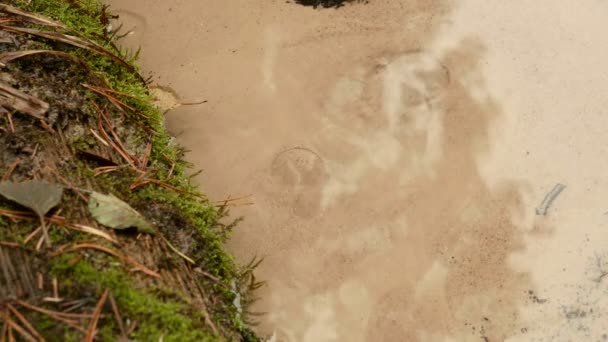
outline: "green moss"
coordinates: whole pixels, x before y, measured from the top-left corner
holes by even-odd
[[[137,289],[129,276],[123,271],[121,267],[111,266],[102,271],[99,270],[88,262],[83,260],[73,265],[69,265],[68,261],[75,256],[67,254],[53,261],[52,272],[55,276],[70,280],[73,286],[84,286],[100,294],[105,288],[109,289],[117,304],[122,310],[121,314],[124,319],[138,319],[139,326],[131,338],[142,341],[157,341],[162,337],[164,341],[215,341],[215,337],[208,333],[200,326],[203,321],[201,313],[190,313],[187,303],[178,301],[164,302],[158,299],[156,295],[144,289]],[[111,326],[105,334],[113,337]]]
[[[76,161],[69,173],[62,175],[73,181],[85,179],[98,191],[113,194],[134,205],[148,206],[153,203],[176,210],[187,224],[193,226],[199,234],[201,248],[197,249],[197,255],[190,255],[201,267],[221,281],[206,284],[205,291],[213,297],[214,307],[208,308],[215,321],[235,333],[239,333],[246,342],[259,340],[243,323],[244,318],[232,304],[235,296],[231,286],[234,281],[241,288],[246,289],[248,284],[240,285],[243,273],[237,265],[233,257],[225,251],[223,244],[227,238],[230,228],[217,228],[217,223],[223,214],[217,210],[213,204],[200,195],[186,174],[190,164],[182,160],[184,152],[172,143],[172,139],[166,131],[163,115],[152,103],[146,86],[138,75],[108,58],[87,50],[49,43],[48,48],[60,49],[81,58],[95,74],[103,79],[115,90],[130,95],[120,97],[121,101],[134,108],[138,115],[127,115],[126,123],[140,128],[135,135],[129,135],[129,145],[142,145],[151,138],[150,173],[148,177],[163,181],[185,193],[177,193],[157,185],[151,184],[130,192],[129,187],[140,175],[127,168],[95,177],[90,167],[84,162]],[[157,340],[161,337],[166,341],[206,341],[217,340],[203,323],[204,319],[200,313],[192,312],[192,305],[178,296],[171,296],[171,301],[162,300],[168,295],[163,289],[138,288],[123,266],[108,258],[109,266],[99,267],[97,261],[83,260],[72,266],[68,263],[74,255],[63,255],[52,260],[52,272],[66,283],[61,285],[69,289],[95,291],[98,298],[102,290],[108,287],[115,298],[123,316],[140,322],[131,338],[142,341]],[[44,15],[66,24],[79,35],[92,40],[128,61],[133,62],[127,52],[116,49],[107,36],[100,18],[102,7],[98,0],[37,0],[27,1],[16,0],[22,9]],[[86,235],[54,229],[51,236],[53,241],[59,245],[86,239]],[[115,337],[116,329],[112,320],[107,320],[101,325],[99,334],[106,340],[111,340]],[[18,234],[9,229],[11,241],[21,241],[35,225],[22,225]],[[72,149],[86,149],[96,142],[85,139],[76,139],[69,144]],[[64,198],[63,208],[74,208],[82,204],[76,196]],[[88,106],[83,106],[82,117],[96,117],[95,111]],[[3,227],[12,225],[0,216],[0,236],[6,236]],[[79,212],[68,209],[63,213],[69,218],[78,218]],[[100,99],[99,95],[90,92],[86,95],[91,99]],[[183,227],[171,227],[177,230]]]

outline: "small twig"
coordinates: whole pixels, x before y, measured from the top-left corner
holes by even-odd
[[[56,277],[54,277],[52,278],[52,282],[53,292],[54,298],[59,298],[58,289],[58,282]]]
[[[41,301],[45,302],[56,303],[60,303],[64,301],[64,299],[63,298],[51,297],[45,297],[41,299],[43,300]]]
[[[145,171],[147,167],[151,153],[152,149],[152,145],[151,143],[147,143],[145,153],[141,161],[140,165],[141,169]]]
[[[137,182],[136,182],[130,185],[129,190],[133,190],[144,185],[151,183],[158,185],[175,192],[183,194],[188,194],[197,197],[202,197],[202,195],[194,193],[179,189],[159,180],[153,179],[148,179]]]
[[[34,160],[38,151],[40,145],[41,144],[37,143],[30,157],[31,160]]]
[[[19,244],[15,242],[1,241],[0,242],[0,246],[11,247],[20,247],[20,245]]]
[[[70,229],[71,229],[85,233],[101,237],[115,244],[118,244],[118,241],[113,238],[108,234],[98,229],[91,227],[83,225],[77,224],[70,224],[65,226]]]
[[[118,135],[115,131],[111,123],[108,118],[104,115],[103,114],[102,118],[108,126],[110,130],[110,132],[114,138],[114,139],[125,155],[127,155],[130,160],[135,164],[136,158],[130,155],[125,147],[122,143],[119,136]]]
[[[110,127],[112,133],[111,126],[108,119],[107,119],[103,110],[93,101],[93,105],[99,113],[98,120],[98,127],[105,141],[107,141],[125,160],[132,168],[136,169],[135,165],[132,158],[124,151],[119,148],[112,140],[103,127],[103,123],[102,120],[107,122]]]
[[[40,123],[43,128],[47,131],[52,134],[53,134],[57,133],[43,120],[39,120]]]
[[[565,185],[557,183],[551,191],[546,194],[543,200],[540,205],[536,208],[536,215],[546,215],[550,206],[551,206],[553,202],[566,187]]]
[[[73,266],[78,263],[78,262],[84,258],[84,257],[80,252],[79,254],[74,257],[75,258],[70,259],[67,263],[69,266]]]
[[[96,330],[97,324],[101,314],[101,312],[108,296],[109,290],[105,289],[100,299],[97,304],[88,328],[86,336],[84,340],[86,342],[93,342],[96,334]]]
[[[233,197],[230,195],[225,199],[217,201],[214,202],[217,203],[227,203],[244,199],[249,198],[253,196],[252,194],[247,194],[249,195],[245,195],[238,197],[231,198]]]
[[[135,114],[143,118],[147,118],[146,116],[131,106],[128,105],[122,101],[113,96],[107,93],[118,93],[123,96],[125,94],[115,91],[108,91],[107,92],[108,88],[104,88],[83,84],[84,87],[96,93],[105,97],[120,110],[123,111],[123,110],[120,106],[124,107],[128,109]]]
[[[12,335],[12,331],[11,328],[18,332],[25,340],[32,342],[37,342],[35,338],[28,333],[25,329],[20,326],[15,322],[7,316],[7,317],[3,318],[8,322],[9,328],[9,341],[15,341],[15,339]]]
[[[95,86],[87,84],[81,84],[85,87],[89,89],[94,90],[91,88],[104,92],[115,94],[128,97],[134,99],[138,99],[137,97],[131,94],[126,93],[122,92],[109,88],[105,88],[97,86]]]
[[[8,123],[9,121],[9,125],[11,133],[15,133],[14,125],[13,122],[12,117],[12,113],[9,111],[6,112]]]
[[[43,229],[43,234],[38,241],[35,247],[36,251],[40,251],[40,250],[42,246],[42,245],[46,239],[45,240],[44,231]]]
[[[90,318],[93,316],[90,314],[85,314],[67,313],[50,310],[39,307],[28,303],[21,300],[14,301],[19,305],[46,315],[70,319],[72,318],[77,319],[86,318]]]
[[[214,333],[214,334],[218,335],[219,333],[217,328],[211,319],[206,307],[204,300],[205,296],[204,290],[202,288],[199,283],[194,279],[193,278],[191,274],[187,273],[187,277],[188,275],[193,281],[201,296],[201,310],[205,319],[205,323],[211,327],[211,329]]]
[[[113,172],[121,168],[120,166],[105,166],[103,167],[99,167],[94,169],[94,176],[96,177],[102,174]]]
[[[39,290],[43,290],[44,286],[44,279],[42,273],[38,272],[37,275],[37,285]]]
[[[58,251],[51,254],[52,257],[55,257],[61,254],[71,252],[82,249],[94,249],[116,257],[120,259],[124,262],[133,265],[137,269],[148,275],[153,277],[160,278],[162,277],[156,272],[151,270],[142,264],[132,258],[128,256],[122,255],[115,251],[111,249],[106,247],[93,244],[86,243],[82,243],[77,245],[70,247],[64,250]]]
[[[199,268],[195,268],[194,271],[195,272],[201,274],[206,277],[216,282],[220,282],[220,279],[205,271]]]
[[[188,176],[191,179],[196,177],[202,173],[203,171],[203,169],[201,169]]]
[[[169,172],[167,176],[167,179],[171,178],[175,169],[176,164],[177,163],[173,161],[170,168]]]
[[[116,303],[112,294],[110,292],[109,297],[108,296],[111,305],[114,316],[115,319],[117,323],[121,334],[121,338],[122,338],[126,339],[127,337],[125,329],[124,324],[121,317]]]
[[[33,220],[37,218],[36,214],[32,213],[33,212],[19,211],[9,210],[0,208],[0,216],[8,217],[12,219],[16,219]],[[62,226],[66,224],[66,221],[65,217],[60,216],[56,214],[46,218],[50,223]]]
[[[5,319],[4,322],[1,335],[0,338],[0,342],[5,342],[5,337],[8,333],[8,327],[9,329],[8,323]]]
[[[132,321],[127,329],[126,336],[127,334],[127,338],[128,337],[134,332],[137,327],[138,323],[139,322],[135,320],[133,321]]]
[[[89,129],[93,136],[104,145],[107,147],[110,147],[109,143],[104,140],[101,136],[91,128]]]
[[[171,177],[173,174],[174,170],[176,166],[176,161],[169,158],[166,154],[162,154],[162,155],[171,165],[169,172],[167,176],[167,179],[171,178]]]
[[[187,102],[183,102],[179,103],[179,105],[186,106],[197,105],[204,104],[208,102],[208,100],[200,100],[202,101]]]
[[[162,238],[169,248],[185,260],[189,262],[191,264],[196,264],[194,260],[184,254],[171,244],[166,238],[162,237]]]
[[[45,341],[45,340],[37,331],[27,319],[15,308],[10,304],[7,303],[6,305],[8,309],[12,314],[16,316],[19,321],[28,329],[30,334],[34,336],[39,342],[41,341]]]
[[[26,244],[35,236],[42,230],[42,226],[40,226],[37,228],[28,235],[24,241],[24,244]]]
[[[16,168],[21,162],[21,160],[20,159],[16,159],[9,167],[2,178],[2,181],[7,181],[11,178],[10,177]]]

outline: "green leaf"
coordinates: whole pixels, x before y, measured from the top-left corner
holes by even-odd
[[[34,211],[38,216],[43,217],[49,210],[58,205],[61,200],[63,192],[63,187],[55,184],[52,184],[42,181],[33,180],[20,183],[8,182],[0,182],[0,194],[9,200],[13,201]]]
[[[135,227],[141,232],[155,234],[156,232],[150,223],[138,212],[128,204],[112,195],[105,195],[100,193],[92,192],[90,196],[88,208],[92,216],[101,224],[114,229],[125,229],[131,227]]]
[[[55,184],[52,184],[42,181],[33,180],[19,183],[9,182],[0,182],[0,194],[4,197],[34,211],[39,217],[41,224],[44,238],[47,247],[51,247],[51,241],[49,237],[44,217],[50,209],[58,205],[61,200],[63,192],[63,187]]]

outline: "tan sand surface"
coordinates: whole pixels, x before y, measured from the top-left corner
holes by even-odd
[[[608,2],[597,0],[525,1],[375,0],[334,10],[315,10],[279,0],[111,0],[110,4],[130,34],[123,39],[124,46],[143,48],[142,63],[146,73],[153,72],[160,103],[172,110],[167,114],[168,126],[179,142],[192,151],[187,157],[203,172],[196,180],[213,200],[251,194],[254,205],[234,208],[232,214],[246,216],[228,247],[244,262],[255,255],[266,257],[257,274],[269,284],[259,293],[263,298],[254,309],[266,312],[257,331],[284,341],[608,341],[608,225],[608,38]],[[558,182],[567,186],[542,216],[535,213],[544,197]],[[200,105],[180,105],[204,100]]]

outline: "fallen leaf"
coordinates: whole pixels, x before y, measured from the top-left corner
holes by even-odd
[[[58,185],[49,183],[42,181],[33,180],[20,183],[8,182],[0,182],[0,194],[7,199],[13,201],[34,211],[40,219],[43,229],[44,236],[47,246],[51,246],[44,218],[48,211],[59,204],[61,200],[63,192],[63,187]]]
[[[131,227],[135,227],[141,232],[155,234],[155,230],[149,222],[138,212],[128,204],[112,195],[106,195],[96,192],[92,192],[90,196],[88,208],[92,216],[100,223],[108,227],[115,229],[125,229]]]

